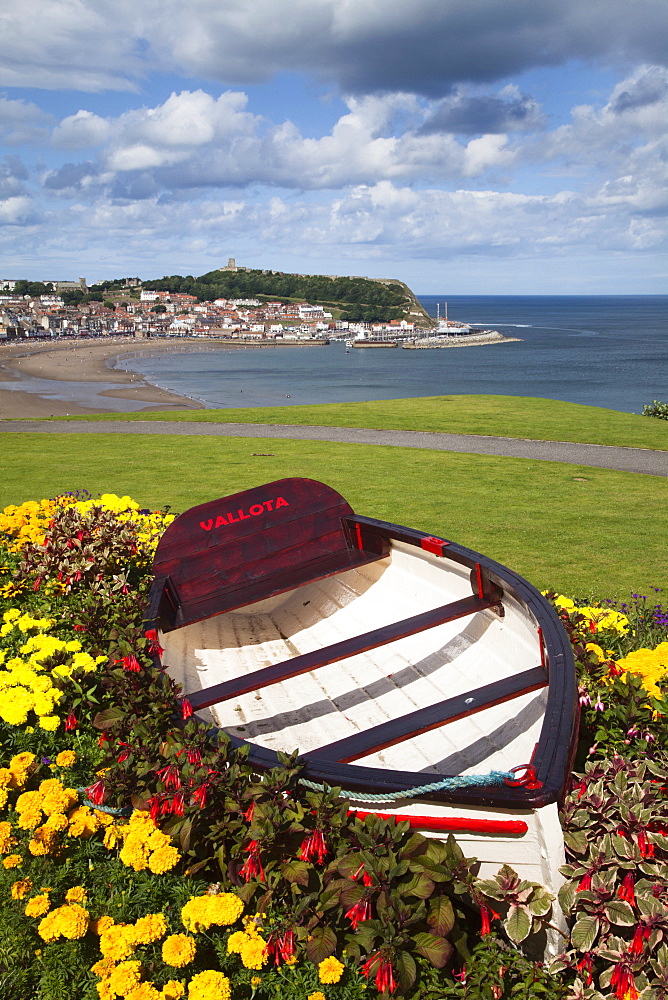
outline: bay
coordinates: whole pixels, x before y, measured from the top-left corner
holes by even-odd
[[[346,350],[343,343],[315,346],[264,348],[239,348],[160,354],[157,342],[155,355],[136,357],[122,364],[141,373],[152,383],[194,399],[213,409],[346,402],[457,394],[485,394],[541,397],[637,413],[653,399],[668,400],[668,296],[432,296],[419,296],[431,316],[444,315],[447,301],[447,317],[494,329],[520,340],[487,346],[415,351],[395,350]]]

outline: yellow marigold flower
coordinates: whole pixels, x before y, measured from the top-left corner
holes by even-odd
[[[95,812],[88,806],[82,805],[68,813],[69,823],[68,837],[80,837],[84,839],[88,839],[100,828],[101,824]]]
[[[338,983],[344,970],[345,966],[332,955],[319,963],[318,968],[320,982],[324,984],[331,984]]]
[[[17,854],[12,854],[5,858],[4,857],[2,864],[5,869],[9,869],[14,868],[22,864],[22,857]]]
[[[55,848],[57,841],[57,831],[56,831],[44,825],[35,829],[33,837],[28,844],[28,848],[31,854],[38,857],[50,854]]]
[[[31,880],[29,878],[21,880],[14,883],[11,888],[11,895],[13,899],[22,899],[31,891],[33,884]]]
[[[65,898],[69,903],[82,903],[86,897],[86,889],[81,886],[75,886],[66,891]]]
[[[248,936],[245,931],[240,930],[232,933],[229,937],[227,943],[227,950],[228,954],[241,953],[241,949]]]
[[[62,906],[54,910],[39,923],[38,932],[46,941],[54,941],[60,936],[73,940],[85,936],[89,925],[89,913],[77,903],[70,903]]]
[[[307,1000],[326,1000],[325,996],[320,990],[308,995]]]
[[[30,899],[27,903],[24,911],[27,917],[39,917],[47,913],[50,907],[50,900],[47,894],[40,894]]]
[[[181,981],[171,980],[166,983],[161,992],[161,996],[166,1000],[181,1000],[185,993],[185,986]]]
[[[45,825],[46,827],[59,833],[68,828],[68,818],[61,813],[54,813],[47,818]]]
[[[163,936],[167,929],[167,922],[163,914],[150,914],[138,919],[135,924],[135,940],[140,944],[148,944],[157,940]]]
[[[251,986],[256,987],[261,984],[261,977],[257,976],[252,976],[250,982]],[[324,996],[323,999],[324,1000]]]
[[[146,844],[151,851],[155,851],[171,843],[171,837],[158,829],[154,829],[146,838]]]
[[[260,936],[252,936],[244,935],[245,939],[240,948],[240,955],[242,963],[246,968],[259,970],[267,963],[266,943]]]
[[[585,645],[587,652],[591,654],[593,662],[600,663],[606,660],[606,656],[602,648],[597,643],[590,642]]]
[[[152,852],[148,860],[148,866],[151,871],[156,874],[161,874],[174,868],[181,858],[179,851],[174,846],[164,846]]]
[[[41,729],[50,732],[54,732],[60,724],[59,716],[51,715],[39,717],[38,722]]]
[[[9,769],[16,779],[19,775],[24,776],[24,780],[20,783],[25,785],[25,775],[32,769],[37,759],[34,754],[24,750],[24,753],[18,753],[9,761]]]
[[[242,914],[244,907],[243,902],[234,893],[219,893],[192,897],[183,907],[181,911],[181,920],[188,931],[195,932],[205,930],[214,925],[224,926],[233,924]]]
[[[119,924],[110,927],[103,932],[100,937],[100,950],[103,956],[112,959],[118,963],[129,957],[133,952],[135,947],[134,928],[127,925]]]
[[[230,980],[221,972],[209,970],[195,975],[190,981],[188,988],[188,1000],[231,1000]]]
[[[111,990],[120,995],[125,997],[130,990],[139,985],[141,976],[141,962],[132,960],[120,963],[112,972],[108,978],[107,982]]]
[[[11,787],[13,776],[12,771],[8,768],[4,767],[0,767],[0,788],[6,788]]]
[[[104,959],[100,960],[92,966],[91,971],[100,978],[107,978],[111,973],[115,967],[115,963],[109,957]]]
[[[103,915],[95,920],[91,921],[90,928],[94,933],[100,936],[106,932],[107,930],[115,925],[114,918],[108,915]]]
[[[3,788],[0,788],[0,809],[4,809],[8,801],[9,796],[7,790]]]
[[[65,812],[78,803],[78,794],[75,789],[64,787],[58,778],[51,778],[41,782],[39,786],[39,792],[42,796],[41,809],[48,815],[58,812],[59,813]]]
[[[12,835],[12,830],[11,823],[4,821],[0,823],[0,854],[7,854],[11,851],[16,842],[15,838]]]
[[[119,854],[120,859],[127,867],[131,867],[136,871],[140,871],[145,870],[148,866],[148,859],[149,853],[145,843],[129,836]]]
[[[161,1000],[162,995],[152,983],[144,982],[135,987],[125,994],[125,1000]]]
[[[99,996],[99,1000],[116,1000],[116,994],[111,989],[108,984],[108,980],[103,980],[95,985]]]
[[[196,944],[194,938],[183,934],[176,934],[168,937],[164,942],[162,946],[162,957],[165,964],[178,968],[183,967],[191,962],[194,957],[196,949]]]

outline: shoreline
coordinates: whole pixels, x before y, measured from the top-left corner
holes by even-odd
[[[151,384],[143,375],[115,365],[120,365],[134,356],[148,353],[165,354],[186,350],[220,348],[219,344],[203,344],[201,340],[185,339],[174,342],[136,341],[131,338],[105,338],[104,342],[83,342],[69,341],[64,343],[15,341],[0,345],[0,418],[25,418],[121,412],[141,412],[155,410],[188,410],[205,408],[201,402]],[[110,398],[146,405],[125,406],[108,404]],[[61,395],[71,395],[71,399],[58,398],[59,388],[58,383],[62,383]]]

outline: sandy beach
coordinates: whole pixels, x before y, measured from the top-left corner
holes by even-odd
[[[131,401],[132,405],[126,408],[135,411],[200,409],[202,404],[149,384],[140,374],[111,367],[117,359],[142,353],[164,354],[174,351],[212,349],[214,345],[204,345],[201,340],[181,339],[177,341],[137,341],[132,338],[105,338],[104,341],[66,341],[61,343],[16,341],[0,344],[0,418],[35,418],[53,416],[116,412],[118,407],[105,403],[105,397]],[[65,383],[58,387],[52,383]]]

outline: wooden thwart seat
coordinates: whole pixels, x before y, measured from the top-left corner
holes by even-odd
[[[443,624],[498,605],[499,591],[495,591],[483,599],[474,595],[335,643],[307,653],[299,655],[245,675],[190,694],[189,699],[195,711],[283,681],[318,668]]]

